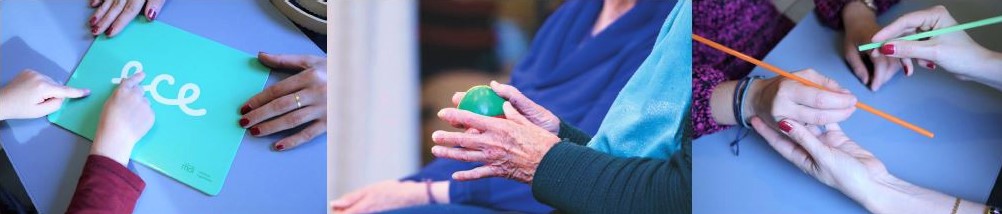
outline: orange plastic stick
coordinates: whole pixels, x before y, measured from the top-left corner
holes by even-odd
[[[761,61],[715,42],[695,34],[691,34],[694,40],[731,55],[766,69],[787,78],[792,79],[806,85],[824,90],[830,90],[822,86],[785,71],[779,68]],[[934,134],[929,131],[874,108],[861,102],[857,102],[855,106],[860,109],[874,114],[878,116],[928,137],[933,138]]]

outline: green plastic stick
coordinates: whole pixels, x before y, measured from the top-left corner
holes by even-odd
[[[892,40],[909,40],[913,41],[916,40],[940,35],[954,32],[998,23],[1002,21],[1002,16],[998,16],[994,17],[949,27],[925,32],[902,37]],[[884,41],[882,42],[876,42],[859,46],[858,49],[860,51],[864,51],[872,49],[878,48],[888,41]]]

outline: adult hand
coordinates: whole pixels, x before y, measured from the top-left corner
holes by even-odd
[[[145,73],[138,72],[123,81],[105,103],[90,154],[106,156],[124,165],[128,163],[134,145],[152,128],[155,118],[149,102],[144,96],[144,91],[139,84],[145,77]]]
[[[998,71],[1002,60],[1002,56],[979,45],[965,32],[961,31],[936,36],[923,41],[891,41],[884,44],[874,55],[883,55],[898,58],[915,58],[919,59],[920,64],[930,69],[934,69],[938,65],[955,74],[962,79],[986,79],[992,82],[1001,82],[999,75],[988,72]],[[885,27],[873,36],[872,41],[877,42],[885,41],[922,31],[936,30],[957,25],[957,22],[942,5],[906,14]]]
[[[243,117],[239,120],[240,127],[249,128],[252,136],[263,136],[305,125],[304,129],[273,144],[273,148],[278,151],[282,151],[294,148],[326,132],[326,120],[327,116],[326,105],[327,79],[326,60],[321,57],[306,55],[275,55],[263,53],[259,53],[258,58],[262,64],[275,69],[293,72],[292,76],[281,81],[249,99],[240,110]]]
[[[860,45],[870,43],[872,37],[880,28],[876,21],[876,16],[875,12],[860,1],[854,1],[847,4],[842,11],[843,24],[845,29],[844,34],[843,48],[845,59],[856,76],[873,91],[879,90],[882,85],[888,81],[904,66],[906,74],[910,76],[914,70],[911,63],[911,59],[906,59],[892,58],[880,55],[871,55],[859,52],[857,48]],[[872,62],[873,70],[871,71],[866,64],[861,56],[866,56],[870,62]]]
[[[143,12],[148,21],[153,21],[159,13],[163,6],[166,0],[90,0],[90,5],[95,11],[88,22],[91,29],[91,33],[95,36],[103,33],[109,37],[117,35],[141,12]]]
[[[554,134],[558,134],[560,126],[560,119],[551,112],[543,107],[537,104],[524,95],[516,88],[510,85],[499,83],[495,81],[491,81],[490,86],[496,94],[511,103],[513,107],[525,117],[534,124]],[[453,104],[458,106],[467,92],[457,92],[453,95],[452,100]]]
[[[824,125],[824,130],[816,126],[808,127],[794,120],[786,119],[780,121],[778,125],[783,134],[777,132],[756,116],[751,121],[752,126],[779,154],[806,173],[828,186],[834,188],[862,205],[872,213],[922,213],[937,210],[947,212],[954,208],[957,198],[917,186],[897,178],[889,173],[884,164],[870,152],[864,149],[846,136],[838,124],[834,123]],[[984,210],[984,206],[963,200],[956,208],[955,213],[977,213]]]
[[[36,118],[44,116],[56,111],[62,107],[62,102],[67,98],[79,98],[89,95],[90,91],[87,89],[78,89],[65,86],[57,83],[47,76],[32,70],[25,70],[20,73],[6,86],[0,89],[0,120],[13,119],[21,119]]]
[[[847,90],[840,87],[835,81],[824,76],[813,70],[797,71],[793,74],[821,85],[829,90],[823,90],[808,86],[794,80],[778,76],[772,78],[754,82],[747,99],[752,103],[743,109],[745,115],[755,115],[768,121],[777,121],[788,118],[806,122],[810,124],[817,125],[839,122],[848,118],[856,109],[854,105],[857,101],[856,97]]]
[[[491,177],[504,177],[530,184],[537,168],[544,155],[560,140],[555,134],[534,124],[515,109],[510,102],[504,102],[503,108],[506,119],[488,117],[455,108],[446,108],[438,112],[438,116],[448,123],[478,130],[480,132],[457,132],[437,131],[432,134],[432,139],[437,145],[432,148],[432,152],[435,156],[471,162],[481,162],[485,165],[469,170],[456,172],[452,174],[453,179],[463,181]]]
[[[331,202],[331,209],[336,212],[343,213],[372,213],[414,206],[429,204],[430,200],[428,197],[426,184],[420,182],[391,180],[374,184],[347,194]],[[449,184],[445,181],[442,181],[433,183],[433,190],[436,186],[447,188]],[[448,193],[446,188],[444,194]]]

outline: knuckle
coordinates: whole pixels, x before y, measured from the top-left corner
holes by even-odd
[[[823,91],[818,90],[813,94],[814,100],[813,104],[815,108],[816,107],[821,107],[825,105],[826,103],[826,97]]]
[[[291,106],[295,106],[296,104],[295,100],[293,99],[286,98],[282,97],[284,98],[279,98],[279,99],[275,101],[277,105],[276,105],[272,107],[276,110],[279,110],[287,108]]]
[[[815,114],[814,119],[814,124],[824,124],[827,120],[827,115],[823,113],[817,113],[819,114]]]

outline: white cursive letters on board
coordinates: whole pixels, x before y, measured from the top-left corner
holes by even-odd
[[[173,85],[175,81],[173,76],[168,74],[159,74],[152,80],[150,85],[142,86],[144,91],[148,91],[154,100],[162,104],[178,106],[185,114],[192,116],[202,116],[207,113],[205,109],[190,109],[187,105],[196,101],[200,94],[200,88],[196,85],[192,83],[187,83],[181,86],[176,99],[171,99],[163,97],[157,92],[157,87],[161,81],[166,81],[168,85]],[[114,84],[119,84],[125,78],[129,76],[129,71],[135,68],[136,71],[134,73],[143,71],[142,63],[134,60],[126,63],[121,72],[121,76],[110,80]],[[191,91],[191,96],[185,96],[189,91]]]

